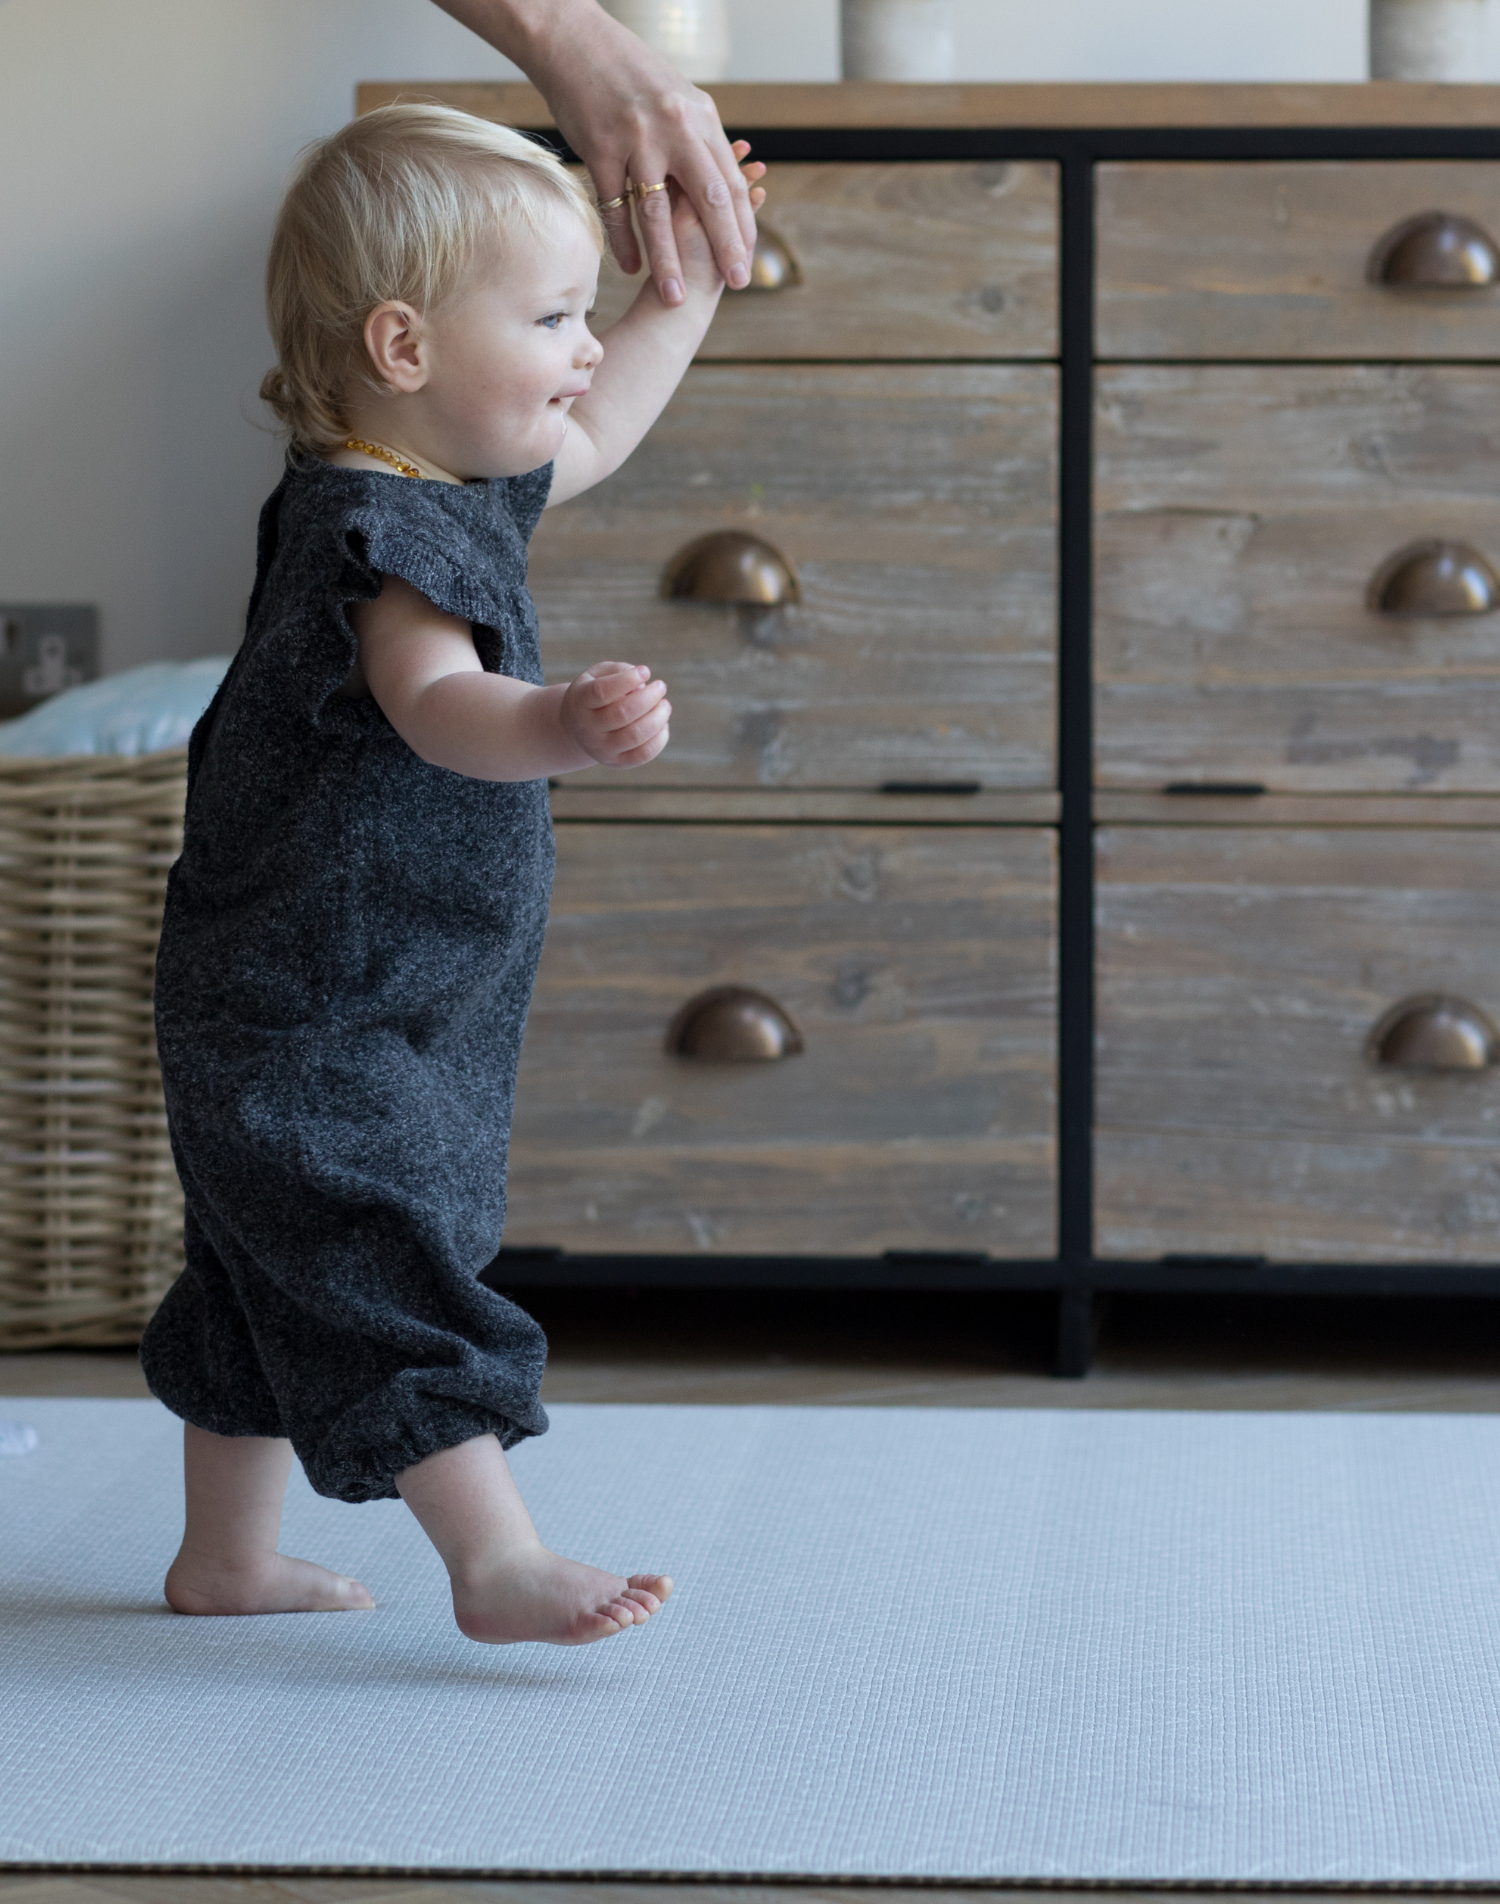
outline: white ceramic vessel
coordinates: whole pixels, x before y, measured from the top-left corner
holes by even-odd
[[[606,10],[695,82],[722,79],[728,71],[730,56],[728,0],[602,0]]]
[[[842,75],[847,79],[926,81],[952,80],[956,71],[953,0],[841,0]]]
[[[1486,0],[1370,0],[1370,77],[1380,79],[1470,81],[1484,77]]]

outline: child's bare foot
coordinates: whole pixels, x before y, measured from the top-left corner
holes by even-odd
[[[240,1565],[182,1550],[166,1575],[165,1598],[177,1613],[196,1615],[235,1615],[371,1608],[375,1604],[367,1589],[357,1581],[308,1562],[274,1553]]]
[[[673,1581],[663,1575],[639,1574],[626,1578],[558,1556],[544,1547],[523,1504],[496,1436],[489,1433],[432,1455],[395,1476],[397,1488],[445,1560],[452,1585],[455,1616],[460,1629],[471,1639],[498,1644],[533,1641],[575,1646],[604,1638],[649,1619],[671,1594]]]
[[[472,1640],[497,1644],[537,1641],[563,1645],[586,1644],[643,1623],[669,1598],[674,1584],[668,1577],[642,1573],[626,1579],[552,1553],[538,1543],[530,1552],[508,1555],[504,1562],[472,1578],[455,1579],[453,1591],[455,1617],[462,1632]]]
[[[277,1547],[283,1499],[292,1460],[291,1444],[283,1439],[220,1436],[188,1423],[184,1439],[187,1524],[182,1545],[166,1576],[165,1593],[169,1605],[180,1614],[228,1615],[368,1608],[375,1604],[362,1584],[313,1564],[279,1554]]]

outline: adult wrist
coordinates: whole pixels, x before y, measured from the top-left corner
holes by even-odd
[[[552,94],[568,84],[561,70],[568,63],[576,70],[581,52],[592,66],[600,64],[596,51],[601,40],[615,38],[634,39],[594,0],[506,0],[512,14],[511,33],[517,51],[507,54],[525,71],[557,115],[560,103]]]

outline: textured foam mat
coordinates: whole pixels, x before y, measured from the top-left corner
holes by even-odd
[[[557,1407],[553,1432],[513,1455],[544,1540],[619,1571],[663,1567],[680,1581],[671,1605],[648,1626],[586,1649],[477,1648],[451,1628],[440,1566],[399,1502],[345,1508],[293,1481],[283,1545],[362,1576],[381,1603],[374,1613],[192,1621],[165,1611],[158,1585],[179,1524],[179,1426],[151,1402],[0,1401],[0,1415],[35,1426],[37,1449],[0,1464],[0,1861],[412,1868],[490,1872],[1286,1883],[1500,1881],[1500,1418],[858,1409]]]

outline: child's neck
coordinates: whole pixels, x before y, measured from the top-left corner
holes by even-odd
[[[324,459],[339,467],[359,468],[406,475],[412,467],[419,472],[421,478],[460,486],[464,479],[444,469],[423,452],[404,440],[404,432],[390,430],[389,424],[382,430],[373,419],[356,419],[351,425],[347,441]],[[397,471],[391,460],[351,446],[355,441],[388,451],[409,468]]]

